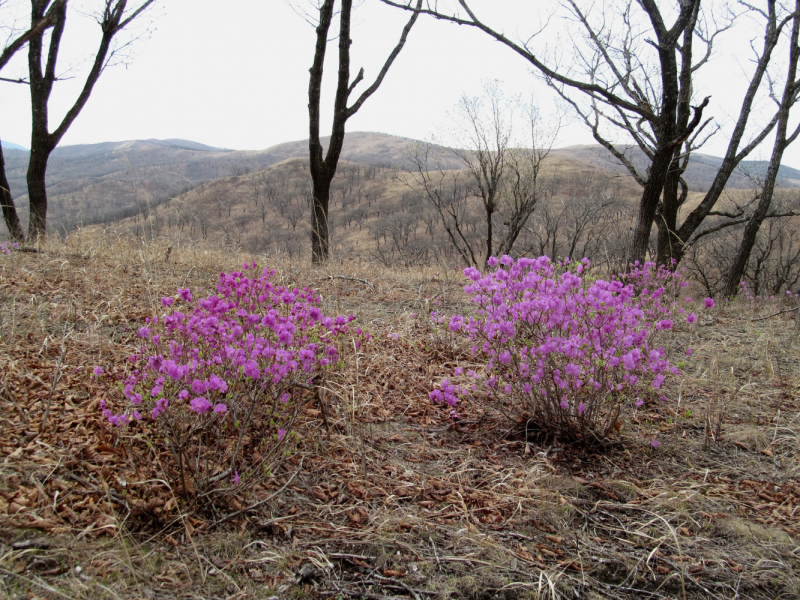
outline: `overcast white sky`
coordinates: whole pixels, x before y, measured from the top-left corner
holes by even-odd
[[[163,0],[152,13],[149,36],[134,43],[132,60],[106,70],[86,107],[63,140],[61,145],[153,138],[183,138],[214,146],[237,149],[263,149],[279,143],[308,137],[307,86],[314,45],[314,29],[297,15],[284,0]],[[484,81],[498,78],[507,94],[535,94],[544,111],[554,109],[548,89],[534,78],[526,61],[480,32],[422,17],[412,32],[407,44],[381,88],[348,123],[348,131],[376,131],[418,139],[427,138],[446,122],[447,114],[462,94],[478,94]],[[731,33],[706,72],[705,89],[713,97],[705,115],[714,117],[724,126],[731,122],[745,82],[741,75],[748,67],[745,53],[733,60],[730,55],[746,50],[750,39],[759,33],[745,23]],[[376,0],[365,0],[356,12],[352,68],[353,75],[363,65],[369,83],[398,38],[406,17]],[[51,130],[76,96],[100,28],[78,12],[103,3],[96,0],[73,1],[62,53],[62,72],[76,78],[58,83],[51,104]],[[474,0],[475,9],[488,21],[514,38],[534,31],[551,0]],[[29,148],[30,114],[27,86],[0,82],[0,138]],[[545,52],[565,50],[576,25],[555,17],[537,42]],[[575,123],[562,129],[557,146],[594,142],[582,125]],[[27,11],[26,0],[9,0],[0,18],[5,25],[16,3],[22,19]],[[3,77],[24,76],[25,52],[3,72]],[[784,163],[800,168],[800,145],[786,154]],[[724,135],[702,150],[719,156],[724,150]],[[328,63],[327,72],[334,75],[336,64]],[[764,149],[758,157],[769,158],[769,147]],[[334,45],[328,55],[336,58]]]

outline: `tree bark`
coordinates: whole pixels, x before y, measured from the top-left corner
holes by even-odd
[[[46,170],[50,152],[40,147],[31,149],[30,160],[27,175],[27,182],[30,211],[29,215],[28,236],[33,242],[45,236],[48,198],[46,188]]]
[[[13,200],[6,174],[4,158],[1,141],[0,144],[0,204],[2,208],[3,217],[10,236],[14,241],[20,242],[24,241],[24,235]]]
[[[30,211],[29,212],[28,237],[34,241],[44,236],[46,230],[47,196],[45,179],[48,159],[53,147],[48,129],[48,102],[56,76],[56,67],[60,45],[66,22],[67,3],[63,2],[52,17],[54,25],[51,35],[44,72],[42,66],[42,57],[44,42],[44,31],[30,38],[28,57],[32,121],[30,158],[27,174],[27,181]],[[31,23],[42,21],[47,3],[46,0],[32,0]]]
[[[670,165],[673,159],[674,148],[668,147],[662,147],[654,156],[650,169],[649,176],[646,182],[639,205],[639,210],[629,251],[628,262],[632,264],[637,262],[644,263],[649,246],[650,234]]]
[[[310,167],[313,189],[312,229],[312,262],[317,263],[326,260],[329,254],[328,212],[330,191],[330,183],[335,173],[328,176],[320,140],[320,104],[324,62],[334,5],[334,0],[326,0],[320,9],[320,20],[316,31],[317,37],[314,61],[310,70],[309,99],[310,135],[309,139]]]

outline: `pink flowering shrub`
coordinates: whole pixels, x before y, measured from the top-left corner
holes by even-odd
[[[141,344],[138,353],[130,357],[133,371],[119,383],[119,393],[128,400],[128,408],[117,415],[103,402],[103,415],[115,426],[135,424],[148,431],[151,444],[165,446],[174,459],[172,475],[185,495],[196,491],[206,494],[257,480],[278,456],[286,443],[305,390],[311,390],[325,372],[340,365],[338,340],[354,317],[325,317],[319,307],[320,299],[308,288],[301,290],[275,285],[270,281],[274,271],[255,272],[256,263],[244,266],[245,272],[221,273],[215,294],[197,300],[188,289],[179,290],[176,298],[164,298],[161,303],[170,312],[148,320],[137,332]],[[103,377],[103,368],[96,367],[94,376]]]
[[[19,243],[4,242],[0,242],[0,254],[11,254],[13,248],[17,248]]]
[[[474,267],[464,271],[470,282],[464,289],[476,306],[472,316],[455,315],[448,322],[450,330],[466,332],[472,343],[472,353],[486,364],[480,371],[456,369],[454,382],[446,378],[430,395],[432,399],[454,406],[466,393],[480,391],[507,416],[545,434],[565,441],[596,442],[605,440],[618,426],[618,421],[643,398],[657,395],[666,377],[679,372],[668,361],[657,339],[673,327],[672,316],[678,291],[683,285],[676,274],[649,264],[637,266],[625,275],[606,281],[588,276],[589,260],[568,264],[555,264],[546,257],[512,259],[506,256],[488,261],[492,270],[484,276]],[[692,323],[694,314],[685,319]]]

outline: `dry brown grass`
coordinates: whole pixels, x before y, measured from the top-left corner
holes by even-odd
[[[708,324],[677,332],[672,351],[677,361],[683,355],[685,376],[667,391],[678,402],[647,406],[622,430],[621,444],[603,454],[533,444],[506,434],[510,427],[477,402],[461,405],[458,424],[426,397],[433,383],[470,359],[459,341],[429,328],[425,315],[432,307],[449,312],[465,308],[459,273],[441,268],[390,270],[354,259],[319,266],[285,260],[270,263],[284,283],[311,284],[322,293],[328,312],[353,313],[373,337],[347,372],[327,383],[327,431],[317,405],[308,405],[299,424],[300,444],[269,486],[240,501],[255,502],[289,483],[284,492],[256,510],[217,526],[208,514],[191,513],[186,504],[152,502],[170,492],[162,482],[152,481],[132,439],[123,438],[98,415],[102,389],[88,377],[92,366],[122,359],[130,352],[130,331],[160,308],[159,299],[182,286],[211,288],[219,271],[237,268],[250,256],[198,245],[173,247],[167,259],[168,242],[139,243],[78,232],[64,243],[51,241],[38,252],[0,255],[0,582],[0,596],[12,598],[574,598],[791,598],[800,595],[800,576],[797,571],[800,499],[797,390],[800,356],[793,312],[770,317],[775,308],[741,303],[715,309]],[[655,435],[662,443],[656,450],[648,444]],[[47,405],[50,411],[46,429],[41,427]],[[690,360],[683,353],[688,344],[695,350]]]

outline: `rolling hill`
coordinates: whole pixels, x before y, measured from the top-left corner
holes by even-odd
[[[216,246],[237,246],[259,254],[307,256],[310,246],[311,183],[308,162],[304,157],[289,158],[260,171],[221,178],[198,185],[176,197],[129,218],[97,227],[142,238],[165,237],[178,244],[185,240],[203,241]],[[421,192],[412,172],[385,164],[366,164],[342,159],[331,187],[330,224],[332,250],[340,255],[370,257],[388,265],[431,263],[443,257],[450,262],[459,262],[435,208]],[[549,157],[542,168],[539,204],[518,244],[532,252],[552,251],[563,256],[575,242],[575,251],[588,252],[588,248],[625,224],[640,190],[632,178],[565,157]],[[478,199],[471,198],[459,205],[465,236],[481,249],[484,219]],[[464,171],[450,170],[434,176],[441,177],[445,191],[453,186],[457,173],[463,182]],[[624,238],[616,234],[610,243],[613,247]],[[497,227],[502,228],[502,212]]]
[[[200,184],[224,177],[257,171],[287,159],[308,156],[308,141],[287,142],[259,151],[238,151],[216,148],[185,140],[155,140],[154,139],[58,147],[51,156],[47,179],[50,204],[48,218],[52,227],[59,231],[68,231],[80,224],[109,223],[160,204],[185,192]],[[381,134],[355,132],[347,136],[341,159],[369,164],[409,164],[403,153],[412,140]],[[25,179],[29,152],[11,148],[4,152],[8,179],[12,193],[23,220],[27,219],[27,197]],[[323,146],[327,147],[327,138],[323,138]]]
[[[628,174],[628,170],[607,150],[599,145],[578,145],[553,150],[554,155],[576,159],[613,172]],[[722,158],[706,154],[696,153],[691,156],[684,178],[692,191],[703,192],[708,190],[722,162]],[[753,186],[751,177],[757,179],[765,173],[768,163],[764,161],[742,161],[739,168],[729,178],[727,187],[731,189],[749,189]],[[786,188],[800,187],[800,170],[781,165],[779,172],[779,185]],[[637,147],[625,147],[625,153],[642,174],[646,171],[650,159]]]
[[[27,149],[23,146],[6,141],[0,141],[0,146],[1,144],[4,151],[9,150],[16,150],[27,151]]]
[[[151,224],[157,231],[173,222],[196,237],[218,239],[223,243],[241,243],[256,251],[279,246],[292,253],[307,246],[307,207],[311,187],[307,170],[308,143],[304,140],[282,143],[260,151],[239,151],[213,147],[192,141],[153,139],[58,147],[52,154],[48,175],[49,206],[48,219],[51,229],[65,234],[80,225],[101,225],[124,229],[160,214]],[[340,208],[332,212],[343,235],[337,238],[343,245],[364,244],[379,247],[377,240],[407,249],[421,222],[406,216],[410,206],[423,221],[430,237],[435,232],[430,207],[409,195],[411,190],[400,182],[398,175],[413,166],[406,152],[415,140],[378,133],[356,132],[347,135],[335,186]],[[635,202],[640,188],[606,150],[598,146],[574,146],[553,150],[548,160],[549,178],[562,194],[569,186],[565,182],[581,179],[615,187],[620,201]],[[4,150],[8,179],[22,220],[27,221],[25,175],[29,153],[24,150],[9,148]],[[693,156],[686,176],[694,197],[710,183],[721,159],[703,154]],[[786,167],[781,171],[783,187],[800,186],[800,171]],[[740,171],[732,177],[729,187],[750,188],[750,180]],[[644,170],[647,158],[639,150],[630,149],[631,160]],[[459,169],[459,162],[443,148],[446,168]],[[385,235],[387,215],[392,215],[395,241]],[[764,164],[750,162],[745,167],[755,171]],[[350,230],[356,222],[358,234]]]

